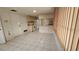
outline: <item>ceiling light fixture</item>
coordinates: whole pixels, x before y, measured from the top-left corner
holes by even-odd
[[[36,13],[38,11],[34,10],[33,9],[33,13]]]

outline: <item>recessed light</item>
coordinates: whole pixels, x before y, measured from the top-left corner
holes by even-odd
[[[17,11],[13,9],[12,9],[13,10],[9,10],[15,12]]]
[[[33,9],[33,13],[36,13],[38,11],[34,10]]]

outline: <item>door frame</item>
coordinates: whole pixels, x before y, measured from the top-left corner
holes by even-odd
[[[7,42],[6,37],[4,30],[4,29],[1,16],[0,17],[1,25],[2,27],[3,33],[5,40],[5,44]]]

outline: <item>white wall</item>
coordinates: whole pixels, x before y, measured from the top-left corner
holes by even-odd
[[[39,21],[37,22],[40,22],[39,28],[39,32],[44,33],[52,33],[53,31],[53,25],[49,25],[49,20],[50,22],[49,18],[52,18],[52,16],[48,14],[44,14],[46,15],[39,15]],[[52,21],[52,23],[53,23],[53,22]]]
[[[53,26],[40,26],[39,28],[39,32],[42,33],[52,33],[53,31]]]
[[[27,29],[27,23],[26,16],[21,15],[14,13],[2,13],[1,16],[4,29],[4,30],[6,37],[7,40],[10,40],[16,36],[17,36],[23,33],[24,30]]]

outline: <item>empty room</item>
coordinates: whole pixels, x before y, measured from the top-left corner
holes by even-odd
[[[79,18],[78,20],[79,16],[79,8],[77,7],[0,7],[0,51],[78,51],[79,49]]]

